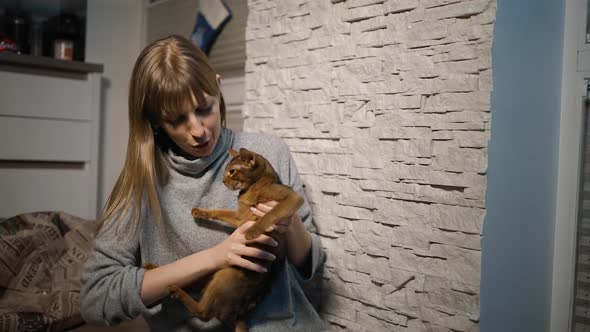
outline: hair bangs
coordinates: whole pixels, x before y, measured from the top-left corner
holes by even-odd
[[[195,75],[178,75],[169,77],[158,82],[154,82],[152,93],[147,93],[148,99],[145,103],[145,108],[148,114],[147,115],[154,126],[161,126],[164,121],[171,121],[190,110],[198,106],[207,104],[205,93],[209,95],[214,95],[218,94],[217,84],[211,84],[206,78]]]

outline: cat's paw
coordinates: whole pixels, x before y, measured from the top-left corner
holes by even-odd
[[[264,233],[255,225],[251,227],[246,231],[245,236],[247,240],[252,240]]]
[[[202,210],[198,208],[193,208],[192,211],[192,215],[194,218],[209,219],[209,214],[205,211]]]
[[[171,298],[176,299],[180,298],[180,295],[182,291],[180,288],[174,285],[171,285],[167,287],[167,290]]]

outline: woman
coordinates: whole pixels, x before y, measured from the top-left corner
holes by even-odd
[[[106,205],[92,255],[87,262],[82,275],[81,314],[87,322],[102,325],[111,325],[143,315],[153,331],[222,331],[228,328],[216,320],[202,322],[188,312],[180,302],[167,296],[166,286],[173,284],[184,287],[221,268],[234,266],[265,273],[264,268],[245,258],[275,259],[268,252],[247,246],[244,233],[254,222],[248,222],[235,230],[220,222],[195,220],[191,215],[192,207],[236,209],[237,195],[222,184],[224,168],[231,158],[227,152],[230,147],[237,150],[242,147],[261,153],[273,164],[283,183],[288,184],[305,198],[301,182],[287,146],[278,138],[261,134],[236,134],[224,128],[225,108],[220,90],[220,78],[209,65],[206,56],[188,40],[178,36],[172,36],[154,42],[146,47],[139,56],[132,72],[129,95],[129,139],[125,164]],[[275,226],[275,230],[286,233],[288,241],[288,254],[266,297],[257,307],[247,323],[251,331],[315,331],[323,328],[323,323],[302,290],[312,282],[322,262],[323,254],[316,235],[309,232],[313,229],[310,206],[307,200],[299,212]],[[269,211],[276,202],[257,205],[253,212],[260,217]],[[273,246],[277,244],[269,236],[263,235],[251,241]],[[160,267],[148,271],[140,267],[145,261]]]

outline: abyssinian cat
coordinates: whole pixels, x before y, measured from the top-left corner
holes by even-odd
[[[254,239],[283,218],[292,216],[303,203],[303,198],[290,188],[279,183],[278,175],[268,161],[259,154],[242,148],[239,153],[229,148],[229,153],[233,158],[225,168],[224,183],[230,190],[239,190],[237,211],[216,209],[204,210],[196,208],[191,210],[194,218],[222,220],[233,226],[238,227],[251,219],[257,222],[247,230],[246,239]],[[237,267],[229,267],[217,271],[201,282],[205,283],[201,298],[198,302],[177,286],[172,285],[167,288],[171,295],[183,302],[187,309],[205,322],[214,317],[231,326],[235,326],[236,331],[247,331],[246,318],[254,309],[269,287],[275,264],[266,260],[252,258],[248,259],[267,268],[270,273],[260,273]],[[286,252],[284,235],[274,231],[267,234],[280,244],[273,248],[256,243],[248,244],[274,254],[277,258],[274,262],[278,262],[285,258]],[[270,201],[275,201],[279,203],[261,219],[251,212],[249,208]],[[147,269],[156,267],[150,264],[146,264]]]

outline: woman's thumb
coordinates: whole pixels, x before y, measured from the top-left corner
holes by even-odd
[[[257,222],[253,221],[247,221],[239,227],[239,230],[242,232],[244,232],[251,227]]]

